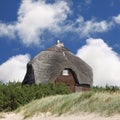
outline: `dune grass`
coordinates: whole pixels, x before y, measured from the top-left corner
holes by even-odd
[[[41,113],[45,113],[50,112],[51,114],[55,114],[60,115],[67,113],[68,114],[72,114],[82,112],[97,113],[101,115],[107,115],[120,114],[120,93],[102,93],[98,92],[98,93],[91,92],[88,92],[84,93],[77,93],[66,95],[60,95],[52,96],[33,101],[30,103],[24,106],[17,109],[17,112],[21,112],[22,111],[25,117],[33,116],[33,115]]]

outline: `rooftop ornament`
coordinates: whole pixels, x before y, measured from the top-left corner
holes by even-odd
[[[58,39],[56,46],[59,47],[64,47],[64,44],[59,40]]]

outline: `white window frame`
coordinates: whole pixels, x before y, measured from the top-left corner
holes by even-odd
[[[65,76],[69,76],[69,70],[66,69],[62,71],[62,75]]]

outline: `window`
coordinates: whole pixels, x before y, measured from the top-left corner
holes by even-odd
[[[68,76],[69,75],[69,71],[67,70],[63,70],[62,73],[63,76]]]

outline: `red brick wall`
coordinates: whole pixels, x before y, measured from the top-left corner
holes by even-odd
[[[55,83],[64,83],[69,86],[71,91],[74,92],[75,92],[75,81],[73,76],[70,72],[68,76],[64,76],[61,74],[55,81]]]
[[[88,91],[90,91],[90,88],[89,87],[77,86],[76,85],[74,78],[74,77],[70,71],[69,70],[69,75],[68,76],[62,75],[62,72],[60,76],[58,76],[58,77],[55,81],[55,83],[64,83],[68,86],[69,86],[71,91],[74,92]]]

